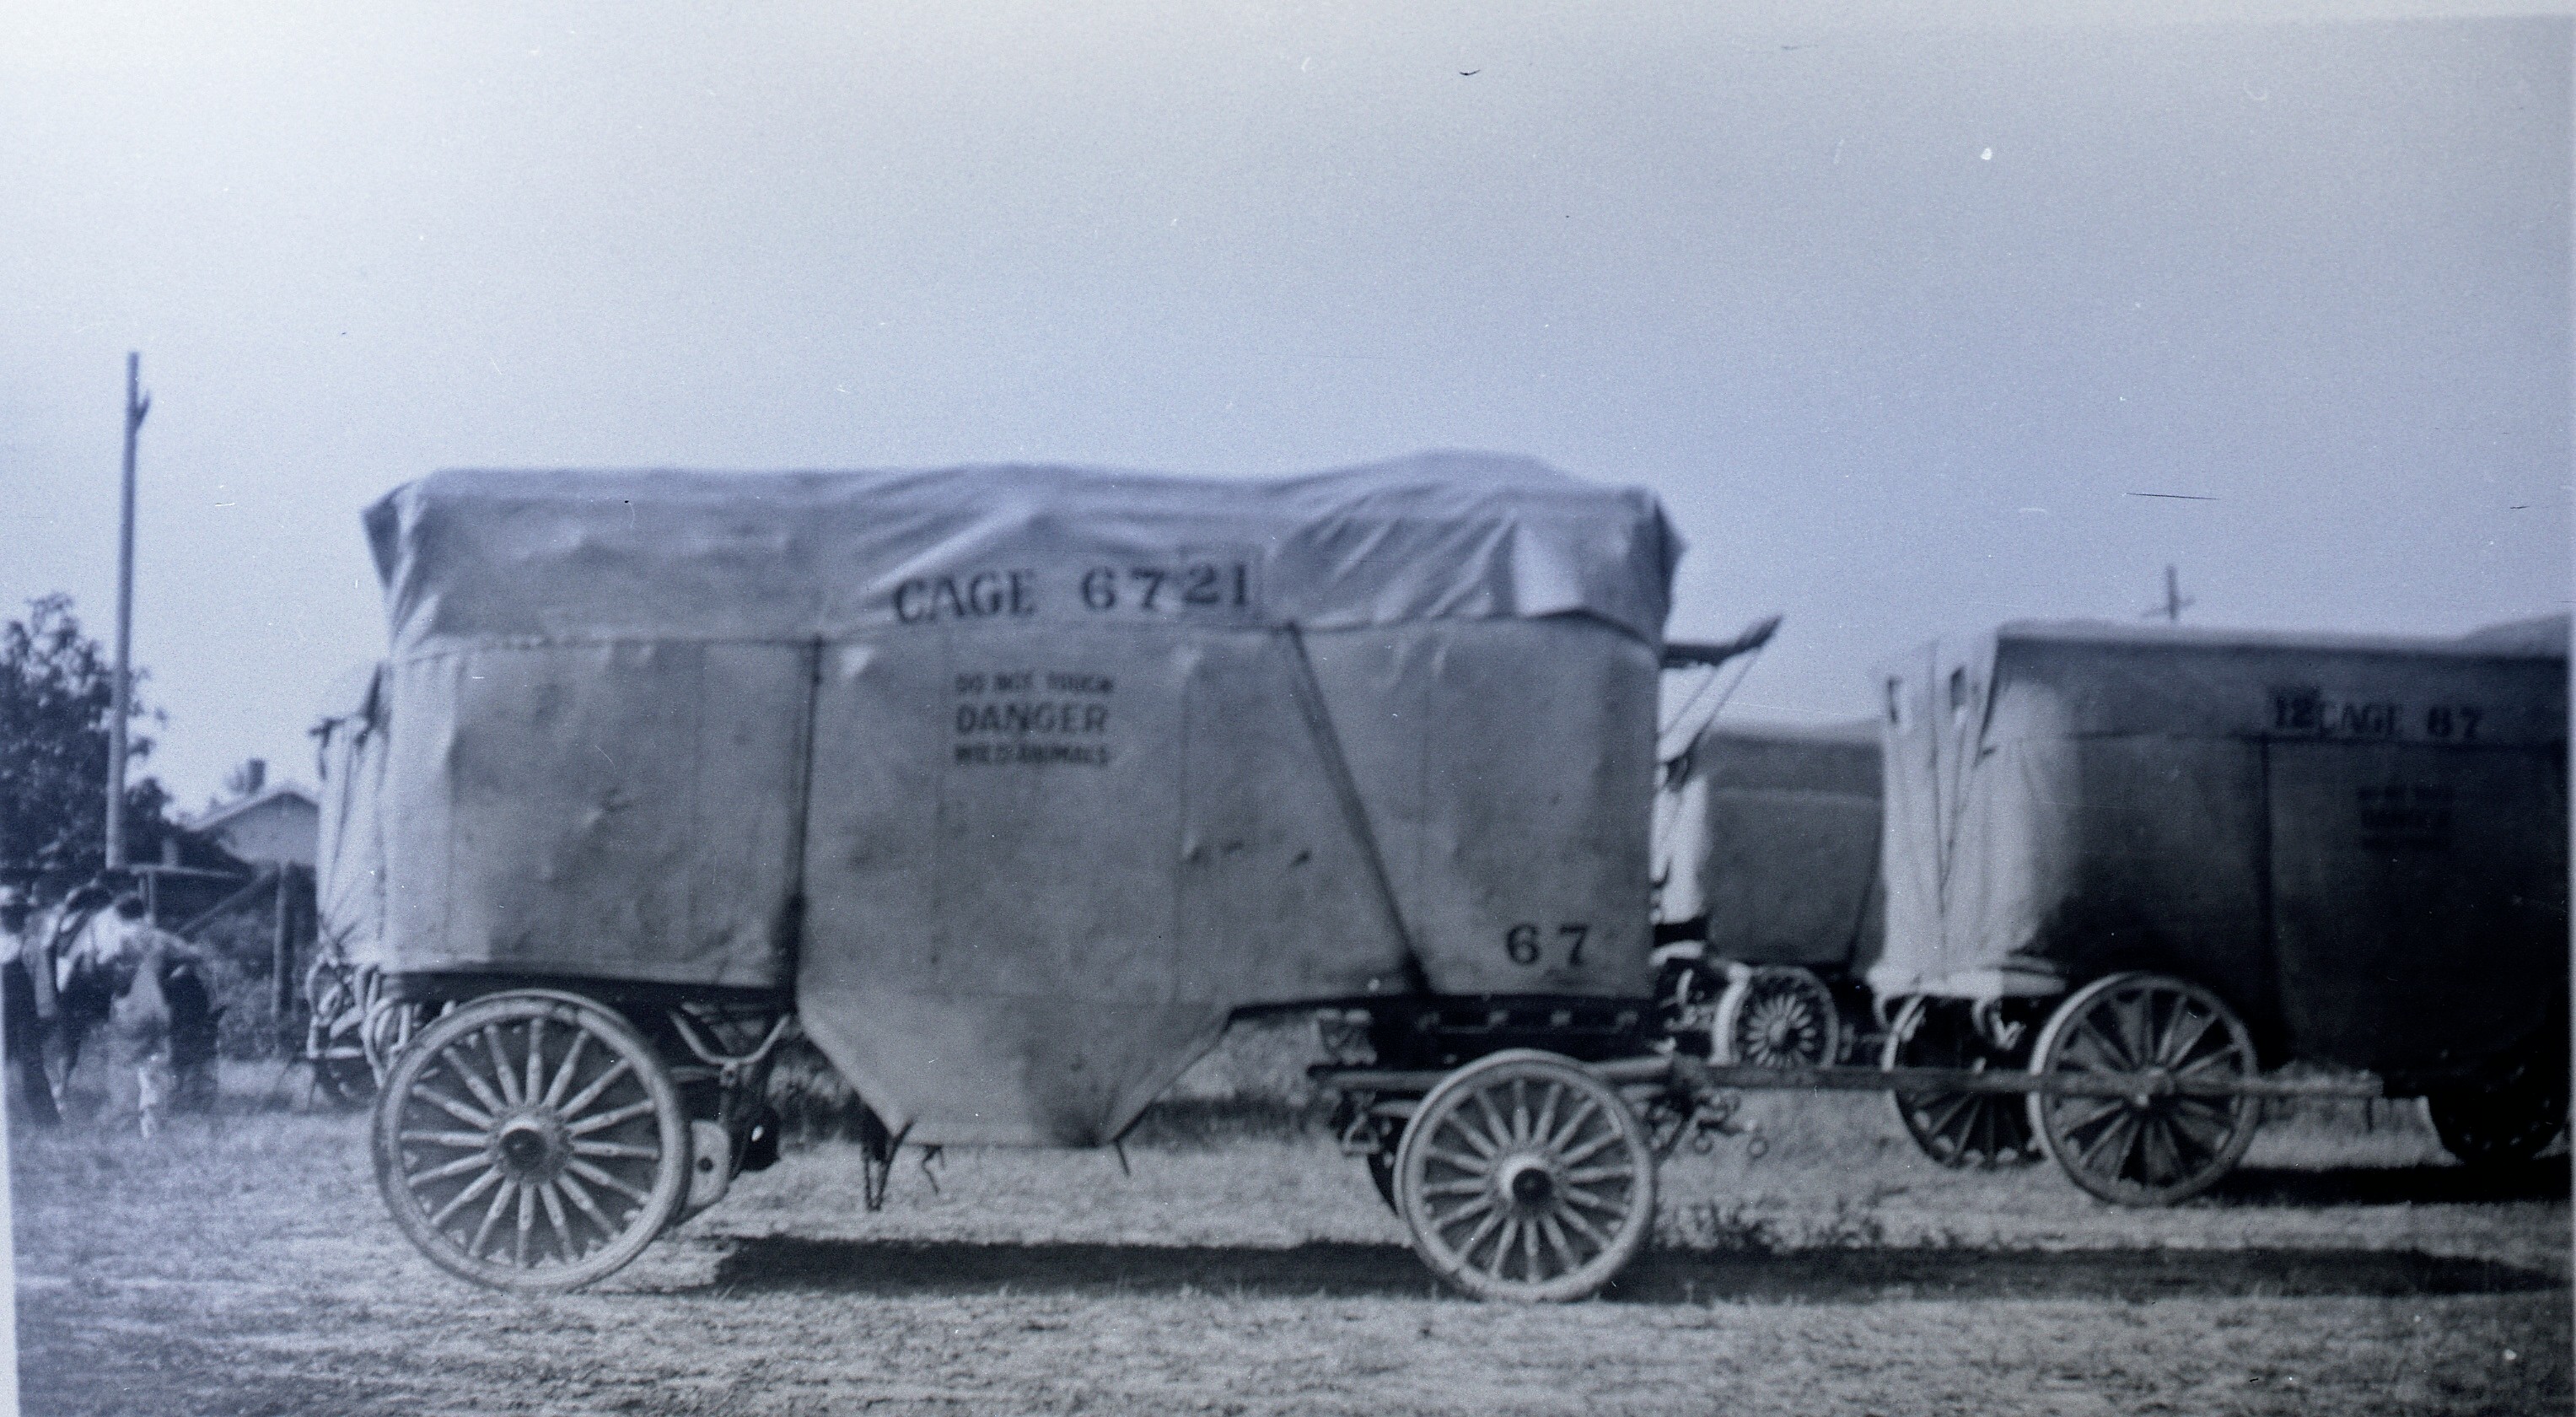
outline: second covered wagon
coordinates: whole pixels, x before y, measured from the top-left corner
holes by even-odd
[[[1881,748],[1876,722],[1797,724],[1714,719],[1666,769],[1655,812],[1659,990],[1683,1046],[1723,1062],[1822,1066],[1840,1062],[1864,1034],[1870,1016],[1865,973],[1879,959],[1885,915],[1879,884]]]

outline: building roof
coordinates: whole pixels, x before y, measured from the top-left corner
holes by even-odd
[[[279,782],[247,797],[210,808],[185,823],[191,830],[202,833],[218,833],[227,824],[274,802],[289,800],[319,811],[318,798],[312,791],[292,782]]]

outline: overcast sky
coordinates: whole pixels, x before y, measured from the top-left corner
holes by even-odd
[[[111,626],[122,358],[139,348],[155,405],[145,429],[135,652],[168,719],[153,766],[192,808],[246,755],[312,777],[304,729],[331,678],[381,651],[384,626],[356,514],[394,484],[443,465],[910,466],[1009,458],[1227,474],[1285,473],[1450,446],[1533,454],[1582,476],[1654,487],[1690,540],[1672,631],[1713,636],[1773,610],[1788,623],[1729,711],[1812,719],[1865,713],[1871,662],[1939,632],[2027,616],[2137,618],[2177,562],[2196,623],[2443,632],[2566,607],[2570,586],[2570,30],[2563,19],[1926,27],[1895,9],[1618,5],[753,6],[152,6],[41,1],[0,11],[0,606],[63,589],[102,636]]]

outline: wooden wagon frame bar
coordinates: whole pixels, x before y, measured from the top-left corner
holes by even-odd
[[[2124,1098],[2168,1096],[2341,1099],[2360,1100],[2385,1098],[2384,1085],[2376,1078],[2192,1077],[2163,1071],[2064,1073],[1912,1067],[1880,1068],[1846,1066],[1806,1068],[1711,1064],[1685,1054],[1580,1064],[1615,1085],[1662,1084],[1697,1094],[1724,1091],[1938,1092]],[[1407,1095],[1425,1094],[1447,1075],[1447,1070],[1384,1069],[1324,1064],[1308,1069],[1315,1082],[1344,1092]]]

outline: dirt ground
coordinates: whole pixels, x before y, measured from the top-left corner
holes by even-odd
[[[2121,1212],[2089,1200],[2055,1173],[1949,1174],[1919,1160],[1880,1097],[1778,1097],[1756,1103],[1766,1152],[1736,1141],[1668,1163],[1660,1243],[1605,1300],[1543,1310],[1481,1305],[1438,1292],[1363,1176],[1325,1137],[1275,1128],[1164,1127],[1158,1144],[1113,1152],[952,1152],[925,1168],[907,1151],[885,1212],[863,1212],[856,1150],[836,1142],[796,1150],[596,1292],[546,1301],[497,1297],[448,1278],[407,1249],[373,1196],[357,1115],[294,1112],[237,1092],[217,1117],[185,1119],[158,1140],[85,1129],[12,1138],[22,1386],[30,1414],[1202,1412],[1223,1413],[2515,1413],[2568,1410],[2571,1399],[2570,1214],[2565,1160],[2498,1181],[2451,1167],[2411,1108],[2296,1118],[2268,1127],[2242,1170],[2208,1198],[2169,1212]]]

